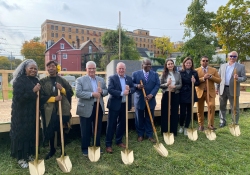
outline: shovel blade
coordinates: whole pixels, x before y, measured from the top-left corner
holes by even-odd
[[[100,147],[96,147],[94,146],[92,147],[88,147],[88,158],[89,158],[91,162],[97,162],[100,158]]]
[[[198,139],[198,135],[197,130],[193,128],[194,129],[187,129],[188,138],[193,141],[196,141]]]
[[[173,133],[166,132],[168,133],[163,133],[164,140],[167,145],[172,145],[174,142],[174,137]]]
[[[123,151],[121,151],[121,154],[122,160],[124,164],[129,165],[133,163],[134,159],[133,151],[131,150],[126,149]]]
[[[241,132],[240,131],[239,125],[238,125],[233,124],[229,126],[230,132],[232,135],[237,137],[240,136]]]
[[[164,147],[162,143],[158,143],[155,145],[154,146],[155,149],[161,156],[166,157],[168,156],[168,152],[166,148]]]
[[[69,173],[72,169],[72,164],[70,160],[69,156],[61,156],[61,157],[56,159],[59,167],[64,173]]]
[[[216,138],[216,133],[212,130],[206,129],[208,130],[205,130],[206,137],[210,140],[215,140]]]
[[[43,175],[45,173],[45,169],[44,160],[36,160],[29,162],[29,171],[31,175]]]

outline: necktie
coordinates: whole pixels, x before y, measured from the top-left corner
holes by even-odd
[[[148,79],[148,73],[146,72],[144,75],[145,77],[146,82]]]
[[[204,91],[208,90],[207,89],[207,86],[206,81],[208,81],[207,79],[205,82]],[[207,72],[206,69],[203,69],[204,73],[204,76]]]

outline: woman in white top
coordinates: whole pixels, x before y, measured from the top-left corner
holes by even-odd
[[[170,132],[177,136],[178,119],[179,119],[178,115],[179,107],[179,90],[182,86],[182,80],[180,74],[175,69],[174,61],[171,59],[167,59],[165,63],[163,72],[161,77],[160,78],[160,87],[162,90],[163,96],[162,94],[161,105],[161,133],[167,132],[168,130],[168,99],[169,93],[167,92],[171,91],[171,100],[170,127]]]

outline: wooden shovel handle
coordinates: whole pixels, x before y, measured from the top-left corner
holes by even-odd
[[[192,84],[191,97],[191,114],[192,126],[192,130],[193,128],[193,112],[194,98],[194,83],[192,80]],[[194,78],[193,74],[192,77],[193,78]]]
[[[96,117],[95,121],[94,136],[94,146],[96,146],[96,138],[97,132],[98,120],[99,108],[100,98],[97,98],[96,109]],[[100,80],[98,83],[98,89],[100,86]]]
[[[170,133],[170,117],[171,113],[170,115],[171,112],[171,108],[170,110],[171,106],[171,92],[169,89],[168,94],[168,133]]]
[[[211,111],[209,101],[209,81],[207,78],[206,82],[206,86],[207,94],[206,93],[207,97],[207,102],[208,116],[208,123],[210,127],[211,123]]]
[[[236,122],[236,97],[237,83],[235,77],[234,80],[234,107],[233,105],[234,111],[233,109],[234,117],[234,125]],[[234,75],[238,74],[237,73],[237,69],[235,67],[234,71]]]
[[[59,113],[60,127],[61,142],[62,152],[62,156],[64,156],[64,141],[63,128],[62,113],[61,101],[58,101]],[[58,96],[62,95],[61,94],[59,88],[58,91]]]
[[[35,160],[38,161],[38,154],[39,140],[39,91],[37,91],[36,106],[36,148],[35,152],[36,150]]]

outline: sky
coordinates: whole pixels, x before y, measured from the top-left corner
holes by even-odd
[[[159,37],[164,36],[169,36],[172,42],[181,41],[183,37],[184,27],[179,24],[184,20],[187,13],[188,7],[191,4],[192,0],[87,0],[7,0],[0,0],[0,55],[7,56],[11,54],[17,58],[23,58],[20,53],[23,42],[31,39],[36,36],[41,36],[41,24],[47,19],[98,27],[110,29],[116,29],[119,22],[119,10],[121,13],[121,24],[124,29],[131,31],[138,29],[150,30],[150,35]],[[225,5],[229,0],[207,0],[206,10],[216,12],[221,5]]]

